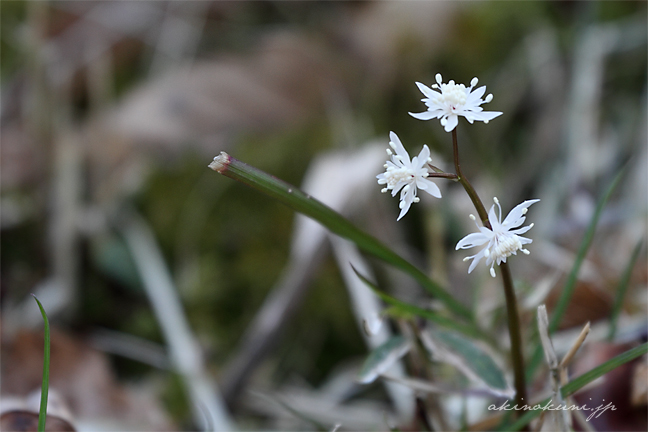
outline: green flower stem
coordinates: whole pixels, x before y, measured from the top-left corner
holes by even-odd
[[[524,359],[522,345],[519,316],[511,272],[507,262],[501,262],[500,267],[502,275],[506,300],[508,324],[511,347],[511,354],[514,372],[514,383],[516,390],[516,401],[520,406],[528,401],[526,387]]]
[[[459,157],[457,137],[456,128],[452,130],[453,149],[455,170],[459,181],[465,189],[478,213],[480,219],[485,227],[492,229],[492,228],[488,219],[488,215],[482,202],[477,193],[466,177],[462,174],[459,161]]]
[[[297,211],[317,221],[332,232],[353,242],[362,250],[389,263],[410,275],[437,299],[447,306],[449,310],[466,319],[471,326],[475,327],[472,311],[453,297],[443,288],[432,280],[420,270],[372,236],[357,228],[345,218],[324,204],[301,191],[297,188],[258,169],[248,165],[232,157],[225,152],[221,152],[209,166],[214,171],[245,184],[266,194],[276,199]]]
[[[41,397],[38,421],[38,432],[44,432],[46,423],[47,409],[48,398],[49,378],[50,352],[50,330],[48,318],[42,305],[33,293],[32,295],[37,303],[44,321],[44,355],[42,380]]]
[[[516,391],[516,401],[520,406],[527,401],[526,383],[524,369],[524,361],[520,328],[520,324],[516,297],[510,269],[507,262],[502,262],[500,266],[506,301],[509,333],[511,348],[511,355],[514,372],[514,383]],[[462,174],[459,161],[457,133],[455,127],[452,131],[453,148],[455,169],[459,181],[466,191],[474,205],[481,221],[486,228],[493,229],[488,219],[488,214],[479,196],[466,177]]]

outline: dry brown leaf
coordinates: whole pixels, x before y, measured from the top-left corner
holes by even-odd
[[[602,289],[588,282],[578,281],[571,300],[564,315],[560,325],[560,329],[564,329],[576,326],[581,326],[588,322],[594,322],[608,317],[613,303],[613,300],[610,294]],[[563,284],[560,283],[556,285],[561,289],[554,289],[547,298],[547,306],[550,311],[550,316],[559,298]]]

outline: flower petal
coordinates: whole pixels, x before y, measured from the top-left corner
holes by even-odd
[[[415,190],[416,189],[412,188],[407,191],[401,193],[401,201],[398,207],[401,207],[401,211],[397,219],[397,221],[401,219],[408,211],[414,199],[415,195]]]
[[[520,243],[523,245],[525,244],[529,244],[533,242],[533,240],[525,237],[519,236]]]
[[[416,182],[417,187],[420,189],[437,198],[441,198],[441,192],[439,188],[435,183],[428,179],[424,178],[419,178]]]
[[[454,114],[452,114],[448,116],[447,121],[444,127],[444,128],[446,132],[450,132],[457,126],[458,122],[458,116]]]
[[[395,185],[392,191],[392,197],[396,196],[396,194],[408,183],[401,181]]]
[[[414,161],[413,164],[413,168],[416,170],[421,169],[428,161],[428,159],[430,155],[430,151],[427,145],[424,145],[418,156],[418,164],[414,164]]]
[[[482,121],[488,121],[493,119],[503,114],[502,112],[489,111],[485,111],[479,112],[472,111],[471,113],[471,117],[475,120]]]
[[[471,273],[476,267],[481,260],[485,255],[485,250],[486,252],[487,248],[484,248],[477,254],[473,256],[473,260],[470,266],[469,265],[468,273]]]
[[[415,82],[420,91],[428,98],[434,99],[435,98],[439,96],[439,93],[433,90],[427,86],[419,82]]]
[[[471,105],[476,104],[477,101],[482,97],[486,90],[486,86],[482,86],[469,93],[469,94],[466,100],[466,105]]]
[[[436,114],[433,113],[429,111],[425,111],[425,112],[418,113],[414,113],[410,112],[409,113],[411,116],[420,120],[429,120],[435,118],[436,118]]]
[[[445,108],[439,105],[437,102],[430,99],[423,99],[423,101],[426,105],[428,108],[428,112],[434,116],[433,118],[440,118],[444,116],[446,112]]]
[[[509,232],[516,235],[524,234],[532,228],[532,225],[529,225],[518,229],[510,230]]]
[[[500,220],[495,210],[495,205],[492,205],[489,211],[488,216],[489,221],[494,232],[495,231],[499,231],[499,229],[501,225]]]
[[[523,215],[527,212],[523,211],[533,204],[540,201],[538,198],[533,200],[527,200],[518,205],[511,210],[503,222],[502,226],[509,229],[514,228],[522,224],[526,218]]]
[[[471,248],[476,246],[480,246],[490,241],[491,237],[485,234],[480,232],[481,233],[473,233],[469,234],[460,240],[457,244],[455,248],[457,250],[462,249],[466,249]]]
[[[408,153],[405,149],[397,135],[393,132],[390,132],[390,143],[394,144],[395,148],[396,154],[402,158],[403,165],[404,164],[410,165],[410,158]]]

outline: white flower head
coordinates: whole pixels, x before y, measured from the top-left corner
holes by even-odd
[[[472,91],[479,81],[476,77],[471,80],[470,87],[467,87],[463,84],[456,84],[452,79],[444,85],[441,74],[436,74],[436,82],[431,88],[421,83],[415,82],[421,92],[427,97],[421,99],[428,107],[427,111],[419,113],[408,113],[419,120],[429,120],[435,118],[439,118],[446,132],[451,132],[458,123],[458,116],[464,116],[471,124],[476,120],[485,123],[502,114],[502,112],[489,112],[483,111],[482,104],[491,102],[493,98],[492,93],[482,99],[487,86],[480,87]]]
[[[407,212],[412,204],[421,201],[417,194],[417,189],[423,190],[435,197],[441,198],[441,193],[437,185],[431,181],[427,179],[429,173],[425,165],[432,160],[429,158],[430,150],[426,144],[418,155],[411,159],[398,137],[394,132],[390,132],[390,144],[391,149],[387,148],[387,152],[391,157],[391,161],[387,161],[385,165],[386,172],[377,175],[378,183],[385,186],[381,191],[386,194],[390,189],[393,197],[400,191],[400,202],[399,206],[401,211],[397,220],[400,220]]]
[[[468,273],[472,272],[482,258],[486,258],[486,265],[491,267],[490,272],[491,276],[495,277],[494,264],[499,265],[507,260],[510,255],[516,255],[517,249],[528,255],[528,250],[524,249],[523,245],[532,243],[531,239],[520,236],[532,228],[534,224],[519,228],[526,219],[525,215],[531,205],[541,200],[538,199],[524,201],[511,210],[502,223],[501,219],[502,213],[498,199],[494,198],[495,203],[491,208],[488,214],[488,219],[493,230],[477,225],[480,232],[467,235],[457,243],[456,250],[470,248],[486,244],[485,248],[475,255],[467,257],[463,261],[473,260],[469,268]],[[495,213],[495,204],[498,208],[499,214]],[[474,216],[470,215],[471,219],[475,220]]]

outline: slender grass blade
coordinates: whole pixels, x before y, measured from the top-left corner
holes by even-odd
[[[50,331],[49,322],[45,311],[41,303],[33,293],[32,295],[37,303],[44,321],[44,354],[43,369],[41,393],[41,397],[38,424],[38,432],[44,432],[45,430],[48,398],[49,378],[50,354]]]
[[[579,247],[576,258],[564,286],[559,299],[552,313],[551,319],[549,323],[549,330],[550,334],[556,331],[566,311],[575,289],[579,272],[591,245],[594,237],[597,225],[603,209],[625,173],[625,169],[621,169],[598,201],[597,206],[592,217]],[[543,353],[541,344],[537,344],[529,363],[526,376],[528,381],[532,379],[536,369],[542,362]]]
[[[433,311],[421,308],[397,299],[387,294],[352,267],[357,276],[386,303],[392,306],[389,311],[396,315],[414,315],[428,320],[440,326],[457,331],[467,336],[484,340],[494,346],[496,344],[491,337],[485,333],[478,327],[472,323],[466,324],[445,316]]]
[[[454,298],[443,288],[432,280],[419,269],[397,254],[374,237],[359,229],[341,215],[329,207],[293,186],[252,166],[246,164],[232,157],[223,151],[222,153],[208,166],[221,174],[245,184],[270,196],[299,212],[317,221],[332,232],[353,242],[362,250],[388,263],[410,275],[435,297],[445,304],[454,313],[465,318],[472,320],[472,311]]]
[[[615,338],[618,317],[621,310],[632,272],[638,258],[643,245],[643,239],[638,242],[633,251],[629,261],[619,283],[610,317],[610,324],[608,336],[608,340],[611,341]]]

